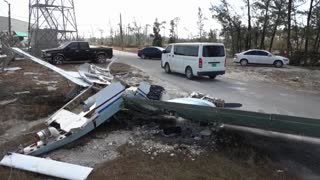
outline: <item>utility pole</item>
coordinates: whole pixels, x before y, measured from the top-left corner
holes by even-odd
[[[8,5],[8,29],[10,36],[11,34],[11,5],[8,1],[4,0],[4,3],[5,1]]]
[[[291,36],[291,14],[292,4],[292,0],[289,0],[288,5],[288,15],[287,19],[288,17],[287,25],[288,23],[287,28],[287,56],[288,58],[291,54],[290,55],[291,49],[291,40],[290,42],[291,38],[290,40]]]
[[[99,29],[100,33],[100,42],[102,46],[103,44],[103,31],[104,33],[103,29]]]
[[[119,23],[120,29],[120,34],[121,42],[121,46],[122,50],[124,50],[123,39],[123,34],[122,25],[122,21],[121,12],[120,14],[120,25]]]

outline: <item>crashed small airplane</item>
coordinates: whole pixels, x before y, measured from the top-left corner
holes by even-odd
[[[68,103],[46,120],[46,128],[36,133],[37,141],[24,148],[18,150],[18,153],[26,155],[40,155],[61,147],[74,141],[87,134],[105,122],[124,107],[130,108],[131,107],[144,109],[148,111],[158,111],[173,114],[194,121],[214,122],[227,128],[267,136],[290,139],[312,143],[320,144],[320,121],[316,119],[252,112],[222,108],[216,108],[217,104],[213,100],[208,97],[196,98],[189,97],[162,101],[161,96],[163,89],[158,86],[153,86],[145,82],[141,82],[139,87],[131,87],[127,88],[113,77],[110,71],[110,66],[115,60],[110,63],[106,69],[88,64],[81,65],[78,72],[69,72],[52,65],[25,52],[17,48],[11,48],[14,52],[24,56],[58,73],[74,83],[76,86],[73,91],[72,99]],[[2,165],[14,167],[14,162]],[[31,168],[24,168],[27,170]]]
[[[35,134],[37,139],[34,143],[17,151],[20,154],[10,153],[0,162],[0,164],[11,167],[16,167],[22,169],[49,175],[54,175],[49,171],[31,168],[32,164],[26,164],[23,166],[17,166],[22,159],[27,159],[31,160],[33,156],[40,155],[61,147],[74,141],[87,134],[105,122],[111,117],[123,108],[124,97],[131,98],[138,98],[151,100],[160,100],[163,88],[159,86],[152,86],[146,82],[141,82],[139,87],[131,87],[127,88],[121,83],[116,81],[110,72],[110,66],[115,60],[110,63],[106,69],[101,68],[90,64],[84,64],[80,66],[78,72],[70,72],[54,66],[23,51],[17,48],[12,48],[14,52],[29,58],[33,61],[50,69],[58,73],[77,85],[72,91],[77,91],[69,94],[76,94],[74,98],[46,120],[47,127]],[[213,103],[208,101],[194,98],[182,98],[172,102],[177,102],[215,107]],[[42,159],[34,159],[34,161],[40,162],[45,165],[53,163]],[[60,176],[56,174],[56,177],[66,178],[66,174],[62,172]],[[12,159],[12,156],[16,157],[13,162],[8,162],[7,159]],[[24,156],[26,155],[33,155],[31,156]],[[69,167],[71,165],[65,165]]]
[[[110,66],[115,60],[115,59],[108,65],[107,70],[90,64],[84,64],[80,66],[78,72],[68,72],[33,56],[17,48],[13,48],[13,51],[29,58],[33,61],[38,63],[60,74],[77,85],[83,88],[82,92],[81,92],[64,106],[45,121],[47,126],[48,127],[36,133],[37,140],[38,141],[18,151],[23,154],[34,155],[39,155],[51,151],[76,140],[85,135],[106,121],[116,113],[122,109],[123,96],[147,98],[152,86],[145,82],[142,82],[138,88],[132,87],[127,89],[119,82],[112,82],[114,79],[110,72]]]

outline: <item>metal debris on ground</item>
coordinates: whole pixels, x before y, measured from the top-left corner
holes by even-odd
[[[15,55],[12,50],[11,47],[15,45],[20,45],[21,40],[20,42],[19,38],[13,36],[7,32],[0,32],[0,40],[2,48],[2,53],[6,55],[7,56],[3,59],[4,58],[0,58],[0,64],[2,72],[4,72],[6,67],[7,67],[10,62],[11,61],[15,59]]]
[[[108,69],[104,69],[97,66],[91,64],[85,63],[86,64],[82,64],[79,68],[79,73],[82,78],[87,82],[92,84],[93,83],[107,85],[112,81],[114,77],[111,75],[109,70]]]
[[[20,70],[23,68],[17,67],[8,67],[3,69],[5,70],[3,71],[15,71]]]
[[[13,98],[15,99],[7,100],[0,101],[0,105],[3,106],[16,102],[18,99],[19,98]]]
[[[48,159],[41,158],[30,156],[14,153],[9,153],[1,160],[0,164],[5,166],[12,167],[24,170],[51,176],[65,179],[82,180],[86,179],[93,169],[94,168],[85,167],[77,165],[61,162]]]
[[[12,48],[13,51],[18,54],[26,57],[35,62],[52,70],[56,72],[72,82],[82,87],[88,87],[92,85],[84,80],[85,79],[79,78],[78,71],[77,73],[73,73],[68,71],[66,71],[60,68],[55,66],[40,59],[29,54],[30,53],[25,52],[22,50],[18,48]]]
[[[217,106],[215,107],[224,107],[225,105],[225,101],[221,99],[212,97],[208,95],[205,95],[201,93],[197,92],[192,92],[190,95],[190,97],[195,98],[202,99],[213,103]]]
[[[23,91],[21,92],[16,92],[13,94],[17,95],[26,94],[30,94],[30,91]]]
[[[84,91],[50,117],[46,122],[48,127],[42,130],[37,133],[38,141],[20,150],[20,153],[35,155],[39,155],[51,151],[76,140],[88,133],[106,121],[117,112],[121,109],[122,98],[121,97],[125,90],[125,89],[121,83],[113,83],[101,90],[91,87]]]
[[[165,89],[161,86],[155,85],[151,85],[150,90],[150,91],[147,95],[148,98],[152,100],[160,100],[163,92],[164,92]]]

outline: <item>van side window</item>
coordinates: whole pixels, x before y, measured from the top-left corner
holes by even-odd
[[[224,46],[212,45],[208,46],[203,46],[203,57],[224,57],[225,55],[225,53]]]
[[[197,57],[198,56],[199,46],[192,45],[194,46],[188,45],[176,45],[174,48],[174,54],[176,55],[189,56],[193,56]]]
[[[165,53],[171,53],[172,45],[170,45],[165,49]]]

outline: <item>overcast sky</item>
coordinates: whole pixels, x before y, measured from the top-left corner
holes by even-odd
[[[149,0],[115,0],[111,1],[103,0],[74,0],[78,26],[80,36],[84,35],[88,37],[93,34],[96,36],[100,36],[99,28],[104,30],[104,36],[109,35],[110,29],[110,24],[116,29],[119,22],[119,14],[122,13],[123,24],[126,25],[133,22],[135,18],[140,25],[145,27],[145,24],[153,24],[156,17],[161,21],[166,21],[167,23],[165,32],[161,31],[168,37],[169,31],[169,21],[175,17],[181,18],[178,28],[180,36],[187,37],[192,34],[194,36],[198,34],[197,25],[197,20],[198,6],[202,9],[203,13],[208,19],[205,23],[204,29],[207,31],[210,29],[221,29],[220,24],[211,18],[211,13],[209,10],[212,4],[216,4],[221,0],[163,0],[159,1]],[[12,17],[18,19],[28,21],[28,0],[8,0],[12,5]],[[246,16],[245,11],[240,10],[243,5],[243,0],[229,0],[234,7],[234,10],[244,17]],[[0,0],[0,16],[7,16],[8,9],[6,3],[2,0]]]
[[[219,24],[212,19],[209,9],[211,5],[218,2],[218,0],[164,0],[160,1],[146,0],[116,0],[112,1],[100,0],[75,0],[75,11],[76,11],[78,27],[80,36],[85,35],[87,38],[93,32],[96,36],[100,36],[98,29],[104,29],[104,36],[109,35],[110,29],[109,30],[110,23],[115,28],[119,22],[119,14],[122,13],[123,24],[126,25],[133,22],[135,18],[140,25],[145,27],[145,24],[153,24],[157,17],[160,21],[167,21],[166,31],[161,33],[169,34],[169,21],[175,17],[181,18],[178,28],[180,35],[186,37],[197,34],[197,19],[198,7],[202,8],[203,13],[208,19],[205,23],[205,30],[214,29],[218,29],[220,28]],[[11,3],[12,11],[12,17],[21,20],[28,21],[28,0],[7,0]],[[8,9],[6,3],[2,0],[0,0],[0,16],[7,16]],[[151,27],[149,31],[151,33]]]

